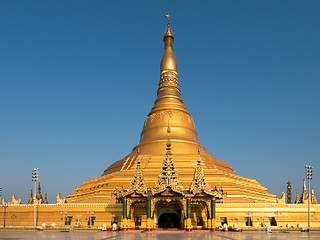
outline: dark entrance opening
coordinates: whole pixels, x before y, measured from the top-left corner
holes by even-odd
[[[270,225],[273,226],[277,226],[277,220],[276,222],[275,217],[269,217]]]
[[[174,213],[163,213],[159,218],[158,223],[158,227],[161,228],[180,228],[180,221],[178,215]]]
[[[245,217],[245,220],[246,226],[253,226],[252,222],[251,217]]]

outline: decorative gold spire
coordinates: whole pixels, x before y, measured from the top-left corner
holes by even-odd
[[[137,152],[137,165],[135,171],[134,176],[127,190],[126,196],[128,194],[130,194],[134,192],[134,191],[139,194],[145,194],[145,193],[147,190],[147,185],[144,179],[143,172],[140,165],[140,150],[138,147]]]
[[[41,194],[41,190],[40,181],[39,179],[38,186],[38,194]]]
[[[177,67],[177,62],[175,56],[173,52],[173,46],[174,36],[171,30],[170,25],[170,17],[168,13],[168,22],[166,31],[163,37],[164,45],[164,53],[160,65],[160,79],[158,91],[158,99],[162,97],[169,96],[173,96],[178,98],[182,101],[180,96],[180,92],[178,80]]]
[[[300,203],[304,204],[308,202],[308,196],[306,184],[305,179],[303,179],[303,191],[300,198]]]
[[[140,169],[140,162],[141,164],[140,159],[140,148],[138,148],[137,151],[137,169],[139,167]]]
[[[38,186],[38,190],[36,195],[36,199],[37,199],[39,204],[43,203],[43,198],[41,194],[41,190],[40,181],[39,179]]]
[[[211,191],[211,187],[206,181],[201,163],[201,159],[200,154],[201,151],[199,147],[198,152],[198,156],[197,165],[195,169],[194,176],[190,186],[190,192],[194,193],[192,194],[197,194],[203,192],[201,191],[207,192]]]
[[[28,204],[33,204],[34,200],[33,194],[33,190],[31,187],[31,191],[30,196],[28,202]]]
[[[171,146],[170,135],[171,131],[170,127],[170,123],[168,120],[168,126],[167,131],[168,135],[167,142],[167,146],[166,151],[167,149],[167,154],[170,154],[171,156],[171,152],[168,153],[168,151],[171,151]]]
[[[163,38],[165,42],[165,38],[169,36],[173,38],[174,40],[174,36],[172,32],[171,33],[170,22],[170,16],[169,11],[167,15],[165,15],[168,19],[167,28]]]
[[[168,15],[166,15],[168,18],[167,28],[165,33],[163,37],[163,40],[165,44],[164,49],[164,53],[163,57],[161,61],[160,67],[161,73],[166,70],[177,71],[177,62],[173,52],[173,46],[174,36],[171,30],[170,25],[170,16]]]
[[[180,193],[183,193],[183,187],[182,185],[179,181],[178,175],[175,168],[174,161],[172,156],[171,149],[170,135],[171,131],[169,121],[168,122],[168,126],[167,131],[168,137],[166,146],[166,154],[163,160],[162,167],[160,173],[158,177],[158,180],[155,185],[154,192],[155,194],[161,192],[166,188],[169,187],[173,190]]]
[[[157,92],[157,96],[155,103],[146,120],[145,121],[143,129],[141,133],[140,144],[163,141],[166,141],[167,134],[166,136],[167,121],[170,120],[172,124],[171,128],[175,130],[171,137],[171,141],[187,141],[195,144],[198,146],[197,132],[196,132],[193,120],[183,103],[181,96],[181,92],[179,88],[177,68],[177,62],[173,52],[173,45],[174,37],[171,30],[170,19],[169,15],[167,15],[168,19],[167,29],[163,36],[164,46],[164,52],[160,66],[161,71],[159,84]]]
[[[298,191],[296,193],[296,199],[295,204],[299,204],[300,203]]]
[[[47,196],[47,192],[45,192],[45,199],[43,203],[46,204],[48,204]]]
[[[311,197],[311,204],[317,204],[317,200],[315,196],[314,189],[312,186]]]

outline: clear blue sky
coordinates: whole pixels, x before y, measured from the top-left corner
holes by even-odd
[[[31,169],[39,166],[43,193],[48,192],[49,202],[55,203],[57,193],[61,192],[63,197],[69,194],[84,181],[101,175],[110,164],[130,153],[133,147],[138,144],[144,121],[154,102],[159,78],[159,68],[163,50],[162,36],[166,26],[165,14],[170,10],[173,31],[175,35],[174,49],[178,64],[179,80],[185,105],[194,119],[200,143],[213,155],[231,165],[239,175],[257,180],[271,192],[279,197],[281,192],[286,190],[286,182],[291,178],[294,192],[301,192],[306,163],[314,166],[314,178],[312,182],[319,199],[320,167],[320,112],[320,65],[320,1],[199,1],[50,1],[1,1],[0,5],[0,156],[1,166],[0,181],[5,199],[10,201],[12,193],[26,203],[32,186]]]

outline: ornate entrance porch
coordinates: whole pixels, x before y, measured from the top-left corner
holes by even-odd
[[[146,214],[145,229],[151,231],[156,228],[183,228],[187,231],[191,231],[195,228],[203,226],[203,219],[202,214],[193,219],[191,204],[195,206],[202,206],[206,213],[207,224],[206,228],[215,229],[215,199],[222,199],[225,195],[222,189],[213,188],[206,182],[201,164],[200,149],[198,151],[198,157],[197,164],[192,181],[188,189],[181,184],[175,167],[171,149],[170,134],[171,130],[168,122],[168,130],[167,128],[168,137],[166,147],[166,152],[160,173],[154,187],[149,189],[143,177],[143,173],[140,164],[139,148],[138,153],[137,166],[131,183],[127,189],[121,190],[117,189],[114,194],[115,197],[123,202],[123,222],[122,226],[124,230],[129,229],[131,215],[130,213],[135,211],[134,206],[139,202],[146,207]]]

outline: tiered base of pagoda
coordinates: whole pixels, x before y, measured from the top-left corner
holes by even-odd
[[[213,187],[222,187],[227,196],[223,201],[226,203],[277,203],[276,196],[267,192],[267,188],[263,187],[255,180],[239,176],[228,164],[214,157],[210,154],[202,147],[201,156],[203,170],[207,181]],[[67,200],[71,203],[115,203],[116,201],[112,194],[116,189],[127,188],[132,179],[137,162],[137,156],[136,147],[130,154],[121,160],[114,163],[106,170],[102,176],[89,180],[80,185],[80,187],[76,188],[74,194],[68,195]],[[192,180],[195,168],[197,163],[198,144],[186,142],[177,142],[172,139],[172,149],[175,166],[180,180],[183,184],[184,188],[188,188]],[[161,142],[139,146],[140,150],[141,167],[143,171],[145,181],[149,187],[153,187],[157,179],[160,172],[165,151],[165,141]]]

